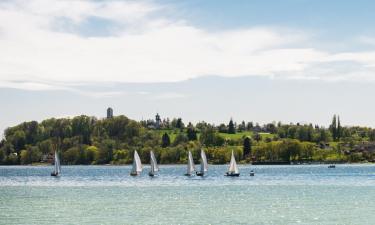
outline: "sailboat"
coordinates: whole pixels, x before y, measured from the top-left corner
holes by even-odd
[[[225,175],[228,176],[238,176],[240,175],[237,165],[234,155],[233,150],[232,151],[231,159],[230,163],[229,168]]]
[[[189,151],[188,156],[187,172],[185,175],[186,176],[190,176],[194,175],[195,167],[191,151]]]
[[[142,170],[142,164],[139,156],[136,150],[134,152],[134,157],[132,169],[130,175],[132,176],[136,176],[141,174]]]
[[[201,154],[200,171],[197,171],[196,174],[198,176],[204,176],[204,174],[208,171],[208,167],[207,158],[205,153],[202,149],[201,152]]]
[[[61,172],[61,168],[59,156],[58,157],[58,153],[59,152],[55,151],[54,158],[54,170],[51,174],[51,176],[59,176]]]
[[[153,152],[154,151],[150,151],[150,157],[151,171],[149,172],[149,176],[150,176],[154,177],[153,176],[157,175],[157,173],[159,170],[157,163],[157,161],[155,156]]]

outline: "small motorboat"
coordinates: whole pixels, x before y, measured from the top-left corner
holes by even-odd
[[[250,172],[250,176],[254,176],[255,174],[255,173],[252,169]]]
[[[199,171],[197,171],[196,174],[196,176],[204,176],[204,173]]]
[[[328,168],[335,168],[335,165],[329,165]]]

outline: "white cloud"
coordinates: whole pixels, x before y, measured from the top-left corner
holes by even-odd
[[[373,80],[375,60],[375,52],[339,53],[334,54],[324,50],[305,47],[311,40],[307,34],[295,30],[266,27],[217,31],[208,31],[203,28],[191,25],[186,21],[162,17],[164,7],[151,2],[119,1],[85,1],[21,0],[0,2],[0,85],[12,87],[18,81],[28,81],[17,87],[28,89],[44,89],[55,88],[59,83],[80,82],[146,82],[179,81],[194,77],[208,75],[234,76],[257,75],[272,76],[281,74],[285,77],[307,79],[364,79]],[[101,37],[88,37],[81,35],[78,27],[74,32],[65,29],[64,23],[79,27],[93,17],[109,20],[108,27],[116,23],[114,34]],[[358,67],[338,71],[329,68],[323,69],[317,68],[323,64],[334,62],[338,64],[357,63]],[[42,83],[53,83],[57,85],[51,86]],[[39,85],[35,80],[41,81]]]
[[[172,99],[183,98],[188,97],[185,95],[180,93],[172,92],[167,92],[165,93],[157,94],[151,97],[150,98],[150,99],[161,100],[168,100]]]

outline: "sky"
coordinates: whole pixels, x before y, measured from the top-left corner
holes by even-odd
[[[182,117],[186,120],[196,122],[202,120],[215,123],[226,122],[232,117],[237,121],[256,121],[263,123],[275,121],[290,122],[311,122],[327,126],[333,114],[340,114],[344,125],[374,126],[372,99],[375,82],[375,1],[366,0],[351,1],[347,0],[241,0],[235,1],[213,0],[201,1],[197,0],[111,1],[92,0],[82,1],[52,0],[2,0],[0,4],[0,94],[0,131],[24,121],[35,120],[40,121],[49,117],[63,117],[84,114],[104,117],[106,107],[111,106],[117,114],[124,114],[135,120],[151,118],[157,112],[169,117]]]

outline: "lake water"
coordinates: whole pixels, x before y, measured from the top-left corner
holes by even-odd
[[[170,165],[161,167],[160,177],[150,178],[147,174],[150,167],[146,166],[143,174],[137,178],[129,176],[131,166],[63,166],[61,178],[50,177],[51,167],[21,166],[0,166],[0,224],[354,224],[358,225],[375,224],[375,165],[337,165],[335,169],[328,169],[326,165],[260,166],[240,165],[241,177],[224,177],[227,166],[210,166],[208,177],[184,177],[186,166]],[[252,168],[256,173],[253,178],[248,175]]]

